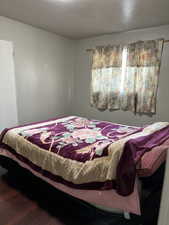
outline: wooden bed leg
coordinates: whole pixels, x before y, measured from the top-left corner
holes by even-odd
[[[124,218],[128,220],[130,220],[131,219],[130,214],[131,213],[125,212],[124,213]]]

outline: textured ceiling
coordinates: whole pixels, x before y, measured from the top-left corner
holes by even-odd
[[[161,25],[169,24],[169,0],[0,0],[0,15],[8,17],[29,24],[54,32],[57,34],[74,39],[77,39],[100,35],[109,33],[125,31],[134,29],[143,28]]]

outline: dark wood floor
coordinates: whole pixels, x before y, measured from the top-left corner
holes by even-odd
[[[0,225],[130,225],[139,225],[140,223],[137,218],[133,218],[132,221],[126,221],[122,216],[105,213],[101,211],[97,210],[89,205],[75,199],[59,191],[55,191],[55,195],[50,193],[54,191],[52,189],[47,191],[40,184],[36,185],[36,180],[30,180],[25,177],[15,176],[11,174],[7,174],[0,178]]]

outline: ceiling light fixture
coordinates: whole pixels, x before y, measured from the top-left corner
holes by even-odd
[[[61,2],[64,3],[69,3],[74,1],[76,0],[45,0],[43,1],[55,3]]]

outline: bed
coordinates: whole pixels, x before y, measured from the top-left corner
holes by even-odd
[[[140,180],[144,181],[150,180],[158,171],[161,165],[165,162],[167,151],[169,147],[169,123],[165,122],[159,122],[143,127],[136,127],[112,123],[106,121],[90,120],[85,118],[74,116],[67,117],[62,117],[25,125],[6,129],[1,133],[0,144],[0,162],[2,166],[6,167],[3,161],[4,157],[13,161],[33,174],[56,188],[65,192],[79,199],[81,199],[96,205],[100,205],[106,208],[120,210],[124,212],[141,215],[140,198]],[[155,180],[154,184],[159,182]]]

